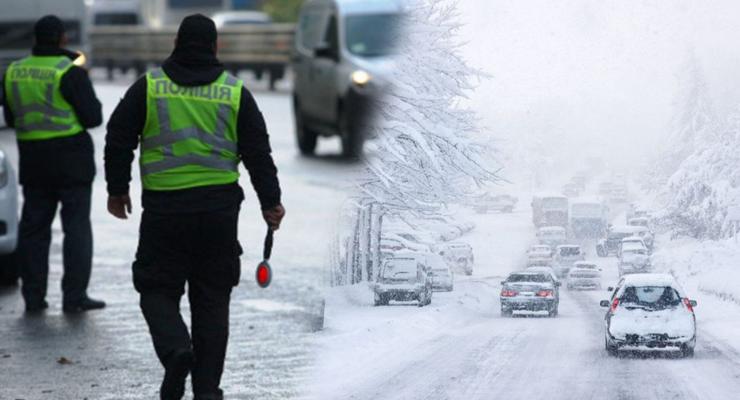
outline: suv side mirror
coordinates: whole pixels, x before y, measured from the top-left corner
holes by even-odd
[[[697,305],[697,301],[695,300],[689,300],[689,302],[692,307],[696,307]]]
[[[555,281],[554,284],[554,286],[559,287],[562,285],[560,281]]]
[[[506,281],[501,281],[500,283],[503,287],[506,283]]]
[[[601,300],[599,304],[602,307],[609,307],[610,305],[608,300]]]
[[[314,48],[314,56],[317,58],[326,58],[331,59],[336,61],[338,57],[335,50],[327,43],[321,43]]]
[[[611,292],[615,289],[614,288],[610,286],[611,287],[607,287],[607,291],[609,292]]]

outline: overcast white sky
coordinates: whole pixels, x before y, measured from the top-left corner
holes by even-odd
[[[641,1],[607,0],[459,0],[459,5],[464,23],[463,36],[469,43],[464,50],[468,60],[491,75],[472,97],[484,121],[499,137],[519,141],[527,135],[536,135],[549,145],[561,144],[575,155],[584,154],[583,142],[590,153],[598,151],[612,159],[643,158],[645,151],[653,151],[669,125],[678,77],[690,51],[694,51],[705,73],[714,102],[722,111],[740,104],[740,0],[663,0]]]

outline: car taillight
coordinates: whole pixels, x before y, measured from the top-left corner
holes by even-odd
[[[541,297],[552,297],[553,293],[553,291],[551,290],[541,290],[536,293],[536,296]]]
[[[610,308],[610,312],[613,313],[615,312],[619,304],[619,300],[618,298],[614,298],[614,300],[613,300]]]
[[[690,300],[687,298],[683,298],[683,303],[689,311],[693,313],[694,312],[693,307],[691,304]]]
[[[513,290],[507,289],[503,289],[501,292],[501,296],[504,297],[513,297],[517,295],[517,292]]]

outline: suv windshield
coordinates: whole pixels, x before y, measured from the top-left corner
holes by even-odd
[[[647,286],[635,287],[631,286],[626,288],[620,298],[620,302],[626,307],[635,306],[652,310],[660,310],[680,305],[681,301],[679,294],[674,288],[666,286]]]
[[[389,55],[393,52],[395,43],[397,38],[400,16],[396,14],[365,14],[361,15],[351,15],[346,17],[345,22],[346,27],[345,34],[347,49],[353,54],[363,57],[373,57]]]
[[[544,274],[513,274],[508,277],[507,282],[549,282],[550,278]]]

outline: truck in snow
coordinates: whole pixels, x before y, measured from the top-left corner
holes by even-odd
[[[534,196],[531,205],[532,206],[533,222],[536,227],[549,226],[556,226],[567,227],[568,223],[568,198],[562,195],[554,194],[547,194],[543,195],[538,195]]]
[[[597,238],[605,236],[608,227],[609,209],[600,199],[594,198],[592,199],[586,198],[571,200],[569,211],[569,225],[572,235],[576,238]]]
[[[244,70],[252,71],[258,80],[268,73],[270,89],[274,89],[276,82],[284,77],[290,59],[294,30],[294,24],[269,23],[263,18],[233,20],[236,13],[224,13],[229,5],[223,0],[206,0],[202,1],[168,0],[141,1],[133,0],[97,0],[91,10],[93,25],[89,35],[91,58],[94,66],[105,68],[111,80],[115,70],[127,71],[133,70],[140,76],[149,67],[162,62],[170,55],[179,23],[184,16],[197,12],[213,16],[219,24],[219,59],[228,70],[235,73]]]

